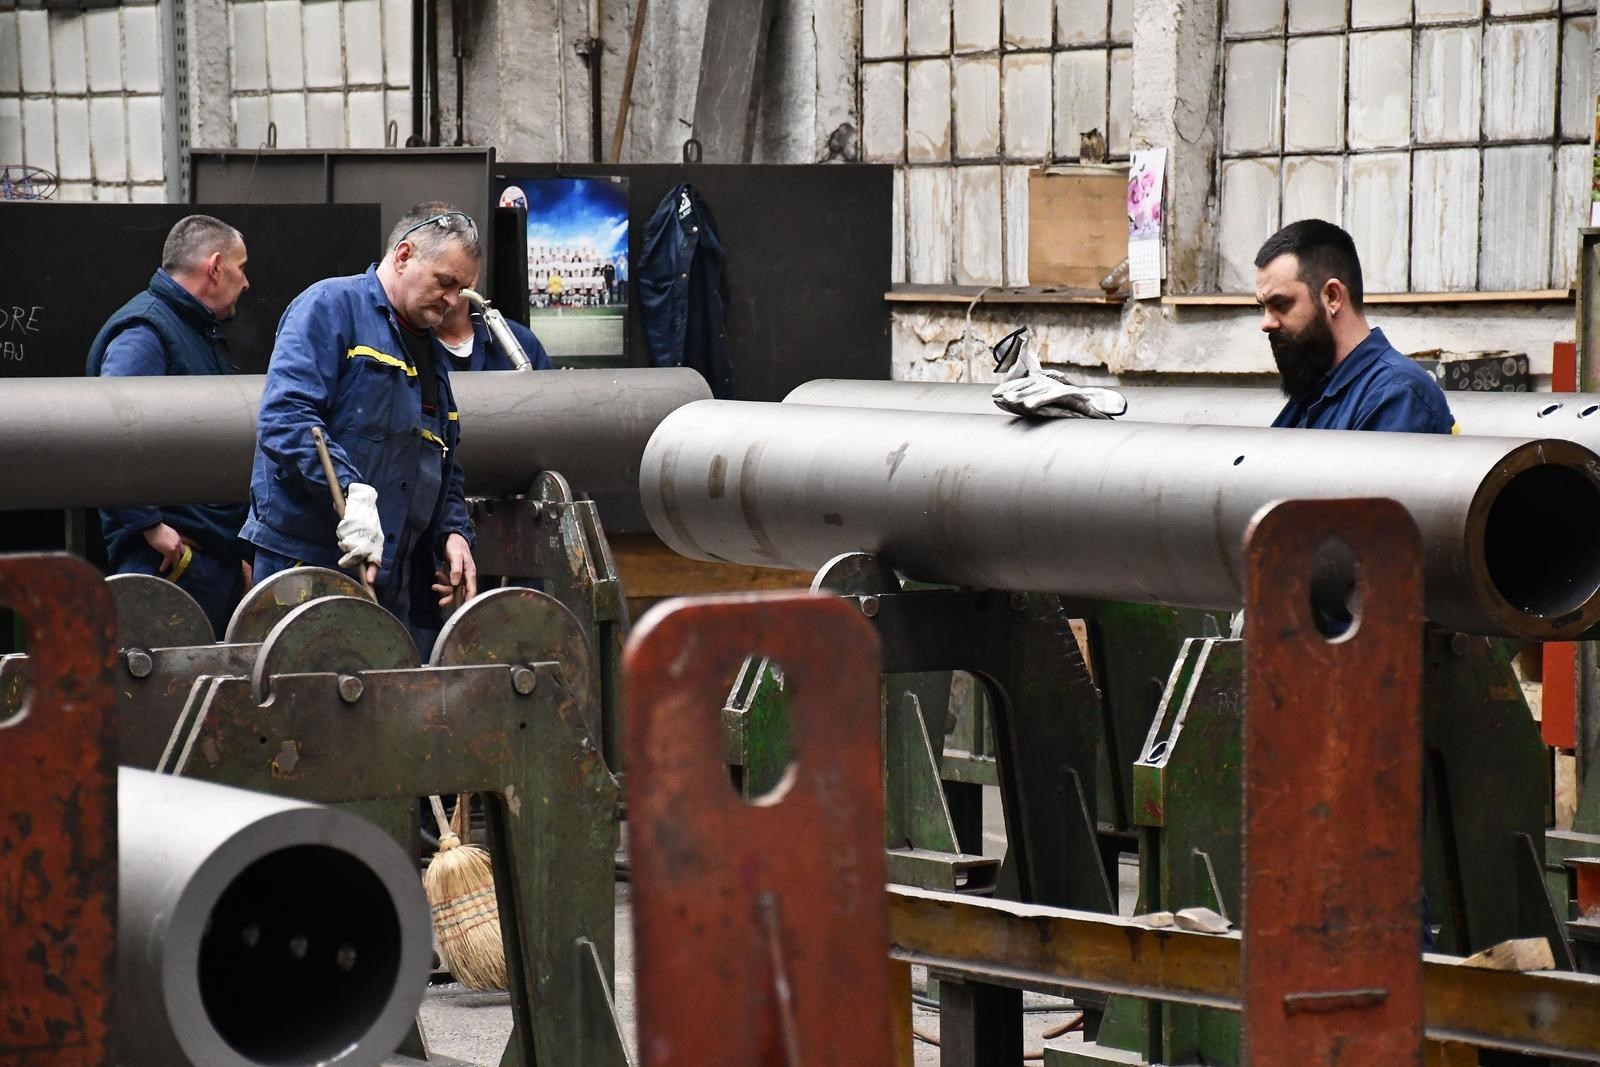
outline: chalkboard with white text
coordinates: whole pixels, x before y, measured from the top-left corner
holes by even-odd
[[[203,205],[13,202],[0,207],[8,247],[27,251],[11,260],[9,278],[0,291],[0,378],[82,376],[88,349],[105,319],[146,286],[160,262],[165,237],[174,223],[190,213],[212,214],[240,230],[247,242],[249,291],[239,300],[237,315],[223,326],[232,362],[241,373],[264,373],[279,318],[291,300],[318,279],[363,272],[377,257],[382,238],[377,205]]]

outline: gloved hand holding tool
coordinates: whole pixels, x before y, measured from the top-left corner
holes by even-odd
[[[364,589],[370,594],[382,559],[383,537],[375,487],[353,481],[349,487],[348,499],[341,490],[321,427],[313,425],[311,433],[328,483],[334,509],[340,520],[336,532],[340,549],[346,554],[339,560],[342,568],[356,567],[358,577]]]
[[[1044,370],[1029,348],[1029,333],[1027,327],[1022,327],[1009,334],[992,348],[1001,380],[992,393],[995,404],[1003,410],[1026,417],[1059,417],[1108,419],[1126,413],[1127,401],[1120,393],[1110,389],[1076,386],[1061,373]]]

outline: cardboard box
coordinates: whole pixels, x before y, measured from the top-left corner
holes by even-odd
[[[1128,256],[1127,173],[1126,166],[1063,166],[1034,170],[1029,177],[1028,276],[1030,286],[1059,286],[1068,288],[1097,289],[1101,280]]]

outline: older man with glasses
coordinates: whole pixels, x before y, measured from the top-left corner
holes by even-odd
[[[379,602],[411,627],[424,658],[431,652],[431,635],[413,625],[411,599],[432,574],[441,605],[470,597],[476,592],[476,573],[461,471],[454,458],[460,427],[449,378],[449,357],[433,333],[477,275],[482,252],[477,227],[470,217],[442,202],[414,206],[391,231],[383,260],[362,275],[319,281],[293,300],[280,322],[260,412],[248,519],[240,535],[255,546],[256,579],[302,564],[356,568],[372,583]],[[321,427],[346,510],[342,521],[334,518],[329,481],[311,433]]]

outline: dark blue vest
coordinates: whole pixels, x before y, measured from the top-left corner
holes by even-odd
[[[163,271],[155,272],[146,291],[135,296],[110,317],[94,339],[85,362],[87,376],[100,376],[108,346],[124,330],[142,324],[153,328],[162,340],[167,375],[222,375],[232,373],[219,323],[207,308]],[[160,520],[198,543],[209,554],[232,561],[247,557],[248,547],[236,537],[247,515],[247,507],[243,503],[218,505],[159,505],[159,517],[148,508],[101,509],[100,516],[111,569],[118,572],[130,553],[143,547],[142,530]]]
[[[219,324],[204,306],[163,271],[156,271],[145,291],[135,296],[109,318],[92,342],[86,361],[86,375],[100,376],[106,350],[117,335],[135,325],[149,325],[161,337],[167,358],[166,375],[214,375],[231,373]]]

